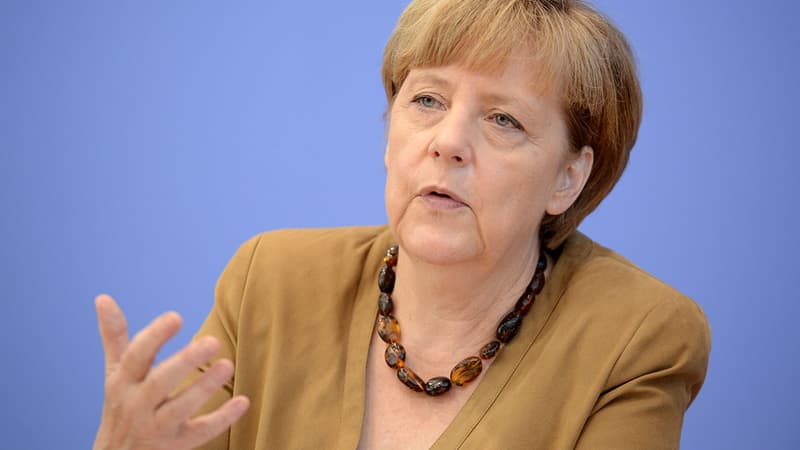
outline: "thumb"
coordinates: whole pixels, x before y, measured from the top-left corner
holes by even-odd
[[[115,370],[123,354],[127,348],[129,342],[127,324],[124,314],[118,305],[112,297],[108,295],[103,294],[96,297],[95,304],[98,320],[98,324],[105,355],[106,377]]]

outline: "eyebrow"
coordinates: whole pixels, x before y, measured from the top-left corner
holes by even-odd
[[[447,87],[451,87],[452,84],[448,78],[440,76],[434,73],[427,72],[423,72],[415,76],[411,84],[414,85],[422,83],[430,83],[435,85],[439,85]]]

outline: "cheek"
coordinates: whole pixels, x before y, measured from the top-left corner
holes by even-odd
[[[506,176],[496,175],[489,179],[488,185],[491,190],[494,201],[492,206],[497,209],[502,221],[511,227],[534,225],[538,224],[554,191],[554,187],[556,182],[555,169],[549,162],[539,161],[519,161],[508,165],[505,170]],[[497,179],[504,179],[505,183],[497,183]]]
[[[404,123],[400,122],[392,125],[387,134],[387,143],[384,156],[384,162],[387,173],[387,183],[391,182],[397,185],[396,188],[409,184],[419,167],[420,162],[420,158],[424,157],[420,150],[422,147],[421,135],[408,132],[407,128]]]
[[[397,125],[390,123],[387,130],[386,139],[386,144],[384,156],[384,163],[388,171],[393,166],[397,157],[397,152],[402,149],[402,145],[403,145],[398,136]]]
[[[401,150],[396,141],[388,143],[385,151],[384,160],[386,171],[385,200],[385,205],[388,218],[391,223],[395,221],[401,216],[406,206],[407,199],[409,195],[408,190],[408,181],[405,175],[407,171],[403,169],[403,165]]]

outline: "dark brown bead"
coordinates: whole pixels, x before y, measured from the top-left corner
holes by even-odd
[[[411,389],[415,391],[420,392],[424,391],[424,381],[410,369],[404,367],[397,370],[397,375],[398,379]]]
[[[381,292],[390,294],[393,290],[395,281],[395,275],[394,271],[391,267],[387,265],[383,265],[380,270],[378,280],[379,288]]]
[[[529,286],[530,290],[532,291],[534,295],[538,295],[542,290],[544,286],[545,282],[545,278],[544,273],[540,272],[536,272]]]
[[[442,394],[446,392],[451,388],[452,384],[450,380],[446,377],[435,377],[428,380],[425,384],[424,389],[425,393],[431,396],[437,396]]]
[[[473,380],[480,375],[482,368],[482,363],[479,357],[469,357],[458,363],[451,371],[450,378],[454,384],[461,386]]]
[[[536,272],[545,272],[545,271],[547,267],[547,260],[546,256],[544,252],[541,252],[536,267]]]
[[[398,321],[391,315],[385,315],[379,314],[378,316],[376,325],[377,331],[381,339],[387,343],[399,341],[400,337],[400,327]]]
[[[385,360],[388,366],[394,369],[401,368],[404,366],[404,361],[406,356],[406,352],[403,346],[396,342],[391,342],[387,347],[385,353]]]
[[[501,343],[495,340],[490,342],[485,345],[480,349],[479,354],[480,358],[487,360],[493,358],[501,347]]]
[[[379,301],[378,303],[380,314],[387,315],[391,313],[393,309],[393,303],[390,295],[382,292],[379,297]]]
[[[498,340],[503,343],[508,343],[516,335],[520,328],[522,323],[522,317],[517,311],[512,311],[504,317],[497,329],[496,335]]]
[[[532,291],[528,288],[519,299],[516,304],[514,310],[524,316],[528,313],[532,306],[535,300],[535,296]]]

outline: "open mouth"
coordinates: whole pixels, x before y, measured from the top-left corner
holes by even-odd
[[[439,197],[451,199],[453,198],[449,195],[444,193],[441,193],[434,191],[429,194],[429,195],[433,195]]]
[[[428,204],[436,209],[455,209],[467,206],[465,203],[456,196],[443,189],[437,190],[431,190],[423,193],[421,197],[426,200]]]

